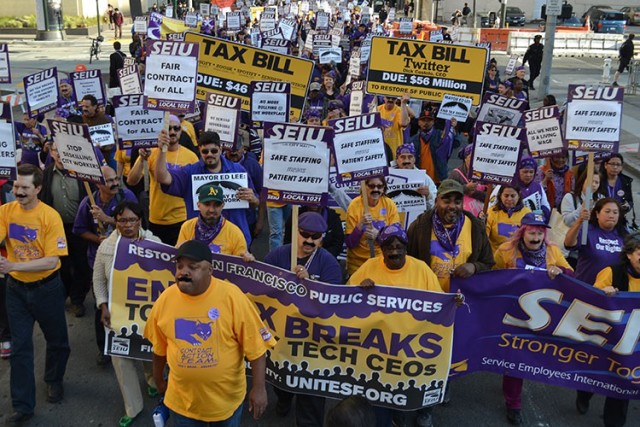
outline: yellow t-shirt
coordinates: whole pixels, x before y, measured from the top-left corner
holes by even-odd
[[[496,251],[500,245],[510,238],[513,233],[520,227],[521,221],[523,216],[532,211],[528,208],[524,206],[520,211],[516,212],[510,217],[502,210],[496,211],[492,208],[487,213],[487,217],[486,230],[489,240],[491,246],[492,252]]]
[[[192,123],[187,120],[183,120],[182,119],[181,124],[182,131],[187,133],[187,134],[190,138],[194,146],[198,147],[198,142],[196,134],[195,129]]]
[[[40,201],[33,209],[26,210],[16,201],[0,206],[0,241],[5,240],[7,252],[7,259],[11,262],[25,262],[48,257],[68,255],[67,243],[62,220],[59,214],[51,207]],[[61,264],[59,260],[54,269],[32,272],[10,272],[11,277],[23,282],[34,282],[42,279],[50,275],[60,268]]]
[[[160,153],[160,149],[154,148],[148,160],[150,176],[149,201],[149,221],[154,224],[169,225],[185,221],[187,217],[185,202],[184,198],[172,196],[163,192],[160,185],[155,178],[155,164]],[[174,152],[167,152],[167,166],[169,170],[174,170],[180,167],[197,162],[198,160],[197,156],[190,150],[180,146],[178,150]],[[136,164],[143,160],[138,157]]]
[[[437,292],[443,292],[437,277],[425,262],[407,255],[405,264],[401,269],[395,270],[388,269],[384,262],[383,254],[374,258],[368,260],[353,274],[348,281],[348,285],[359,285],[363,280],[368,278],[381,285],[395,286],[413,289]]]
[[[525,265],[521,252],[515,248],[511,248],[509,243],[505,242],[495,251],[494,256],[495,263],[493,267],[494,270],[501,269],[523,268],[533,269],[534,267]],[[561,251],[556,245],[548,245],[546,253],[546,268],[553,266],[561,267],[573,271],[573,268],[569,265]]]
[[[403,128],[401,125],[401,121],[402,111],[400,107],[396,106],[391,110],[386,110],[385,106],[381,104],[378,108],[382,122],[384,131],[384,141],[391,149],[392,154],[395,160],[395,156],[397,147],[403,144]]]
[[[392,200],[385,196],[380,198],[378,204],[374,207],[370,207],[369,211],[372,217],[374,227],[380,229],[384,226],[399,222],[399,217],[396,205]],[[363,235],[358,245],[352,249],[347,248],[347,270],[349,274],[353,274],[366,260],[370,259],[370,251],[368,239]],[[364,215],[364,208],[361,196],[357,196],[350,204],[347,210],[347,214],[346,235],[351,234],[358,225],[361,219]],[[378,244],[374,243],[375,252],[375,256],[382,255]]]
[[[596,277],[594,284],[594,288],[603,289],[609,286],[617,287],[613,283],[613,272],[611,267],[606,267],[600,271]],[[631,275],[628,275],[629,282],[628,285],[628,292],[640,292],[640,279],[632,277]]]
[[[212,241],[208,243],[212,253],[217,253],[240,256],[244,255],[247,251],[247,246],[245,237],[239,227],[227,220],[223,219],[224,223],[219,233]],[[176,246],[179,246],[182,242],[195,239],[195,227],[198,219],[197,217],[187,221],[182,224]]]
[[[431,268],[438,278],[441,286],[444,292],[449,292],[450,279],[450,275],[453,270],[462,264],[466,263],[472,252],[472,226],[471,221],[466,215],[462,229],[458,237],[453,253],[447,251],[441,246],[433,232],[431,236],[431,246],[430,250],[431,254]]]
[[[251,361],[260,358],[275,341],[268,329],[264,326],[253,303],[235,285],[212,277],[210,287],[202,295],[192,296],[182,293],[176,285],[168,287],[160,296],[153,306],[146,324],[144,335],[153,345],[154,354],[166,357],[170,370],[164,402],[169,408],[183,416],[209,422],[228,419],[244,400],[247,388],[245,373],[244,357]]]
[[[122,164],[123,169],[123,177],[127,177],[131,168],[131,160],[130,151],[128,154],[126,149],[120,149],[118,145],[116,151],[114,158],[117,163]]]

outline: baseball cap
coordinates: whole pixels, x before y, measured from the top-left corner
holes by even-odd
[[[306,212],[301,214],[298,221],[298,228],[302,230],[314,233],[323,233],[327,231],[328,226],[322,215],[316,212]]]
[[[543,214],[530,212],[523,216],[521,221],[521,225],[541,226],[547,228],[552,228],[546,224],[545,219]]]
[[[176,254],[173,258],[174,262],[175,261],[183,257],[190,259],[197,262],[202,261],[212,262],[212,254],[211,250],[208,245],[198,240],[190,240],[183,243],[178,249]]]
[[[464,195],[464,189],[461,183],[457,181],[450,179],[446,179],[441,182],[437,192],[437,196],[444,196],[451,193],[459,193],[460,195]]]
[[[198,189],[198,201],[202,203],[212,202],[210,201],[224,202],[224,196],[222,188],[218,185],[211,183],[207,183],[209,184],[205,184]]]
[[[317,82],[314,82],[310,84],[310,91],[319,91],[321,88],[321,84]]]
[[[424,110],[423,110],[419,118],[419,120],[424,120],[422,119],[431,120],[435,120],[435,116],[432,110],[428,109]]]
[[[400,223],[393,223],[381,229],[376,239],[379,246],[383,246],[387,241],[393,237],[397,237],[404,245],[408,244],[408,237],[406,232],[403,228]]]

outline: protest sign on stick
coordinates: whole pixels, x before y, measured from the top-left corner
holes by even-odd
[[[548,157],[562,153],[565,148],[560,125],[560,114],[557,106],[550,106],[526,111],[524,112],[525,125],[527,132],[527,141],[530,153],[535,158]]]
[[[64,121],[48,119],[48,124],[54,141],[58,150],[61,162],[70,176],[77,179],[98,184],[105,184],[100,165],[89,131],[89,128],[84,124],[71,123]]]
[[[30,117],[34,117],[41,113],[45,113],[56,109],[57,107],[59,93],[58,89],[57,68],[54,67],[26,76],[23,80],[27,106],[27,112]]]
[[[7,102],[0,102],[0,179],[5,179],[14,180],[17,178],[16,147],[16,143],[12,117],[12,112],[11,105]]]
[[[206,100],[205,108],[204,131],[214,131],[219,135],[222,148],[235,150],[236,137],[239,126],[241,99],[233,96],[209,93]]]
[[[8,43],[0,43],[0,84],[6,84],[11,83],[11,70],[10,65]]]
[[[85,95],[91,95],[95,97],[99,105],[106,105],[106,99],[102,80],[101,71],[96,69],[97,70],[90,70],[79,72],[72,72],[70,75],[76,99],[81,100],[83,99]]]
[[[291,83],[285,82],[253,81],[251,84],[251,120],[254,122],[263,122],[267,121],[283,123],[289,121]]]
[[[137,64],[132,64],[134,65],[129,65],[117,70],[118,77],[122,95],[128,95],[143,94],[143,88],[138,66]]]
[[[144,108],[145,104],[144,96],[141,93],[136,95],[126,95],[114,97],[114,106],[116,111],[115,120],[118,133],[118,141],[120,149],[129,148],[145,148],[157,146],[157,142],[158,136],[164,125],[164,112],[156,110],[148,110]],[[123,146],[125,142],[131,143],[127,147]]]
[[[212,183],[218,185],[222,188],[224,197],[224,210],[233,209],[245,209],[249,207],[249,201],[238,199],[236,191],[240,188],[248,188],[248,176],[246,172],[234,172],[232,173],[204,174],[196,174],[191,176],[192,186],[193,191],[192,200],[194,210],[198,212],[198,190],[204,185]]]
[[[526,137],[526,132],[524,128],[486,123],[477,123],[476,128],[476,139],[473,150],[470,167],[472,171],[472,178],[476,181],[490,183],[511,185],[516,173],[522,149],[522,142]]]

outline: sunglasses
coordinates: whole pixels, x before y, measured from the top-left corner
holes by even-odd
[[[299,234],[305,239],[311,238],[314,240],[319,239],[322,237],[322,233],[317,232],[315,233],[311,233],[303,231],[299,231]]]
[[[367,186],[368,188],[373,190],[376,189],[384,189],[384,184],[367,184]]]
[[[200,149],[200,153],[203,155],[206,155],[210,153],[212,154],[216,154],[220,153],[220,150],[218,149]]]
[[[181,130],[181,126],[177,125],[179,126],[169,126],[168,129],[171,130],[175,131],[176,132]]]

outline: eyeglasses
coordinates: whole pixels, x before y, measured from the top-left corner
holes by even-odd
[[[181,130],[181,126],[177,125],[179,126],[169,126],[168,129],[177,132]]]
[[[303,231],[299,231],[299,234],[305,239],[311,238],[314,240],[318,239],[322,237],[322,233],[317,232],[315,233],[311,233]]]
[[[373,190],[376,189],[384,189],[384,184],[367,184],[367,186],[368,188]]]
[[[220,150],[218,149],[200,149],[200,153],[203,155],[206,155],[210,153],[212,154],[216,154],[220,153]]]
[[[119,224],[133,224],[140,220],[140,218],[120,218],[115,221]]]

